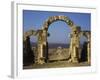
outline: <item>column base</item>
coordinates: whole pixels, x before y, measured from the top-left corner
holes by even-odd
[[[79,63],[78,58],[74,57],[72,60],[73,63],[78,63],[78,61]]]
[[[44,64],[45,63],[45,59],[46,58],[42,57],[38,59],[37,60],[35,63],[40,64]]]

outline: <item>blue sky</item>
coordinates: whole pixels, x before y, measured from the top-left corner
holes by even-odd
[[[36,30],[41,29],[41,28],[43,25],[43,24],[45,21],[46,20],[51,16],[55,16],[60,15],[68,16],[76,25],[80,26],[82,30],[89,30],[90,32],[91,28],[91,14],[89,13],[79,13],[71,12],[73,13],[69,12],[59,12],[43,11],[39,11],[27,10],[23,10],[23,26],[24,32],[29,30],[32,29]],[[51,43],[69,43],[70,39],[69,36],[70,32],[70,28],[69,27],[65,22],[61,21],[57,21],[53,23],[49,26],[48,32],[50,33],[50,37],[48,37],[48,42]],[[31,41],[36,42],[36,37],[31,37]],[[82,42],[85,40],[86,40],[83,36],[81,39],[81,43]]]

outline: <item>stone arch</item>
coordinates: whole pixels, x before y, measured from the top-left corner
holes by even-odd
[[[85,36],[87,38],[88,44],[88,49],[87,47],[88,54],[87,52],[88,56],[91,56],[90,55],[90,47],[91,35],[90,31],[81,31],[81,27],[77,26],[72,22],[74,21],[71,21],[67,16],[63,16],[62,15],[58,16],[52,16],[47,19],[44,23],[42,29],[36,31],[32,30],[30,30],[24,33],[24,36],[23,41],[27,43],[31,43],[29,41],[29,37],[32,36],[37,36],[38,39],[37,44],[37,56],[34,58],[36,58],[35,62],[39,64],[44,64],[42,63],[48,62],[48,56],[47,58],[48,53],[47,55],[48,51],[48,43],[47,39],[48,35],[48,29],[50,25],[51,24],[56,21],[63,21],[68,25],[71,30],[70,37],[70,47],[69,52],[71,55],[70,61],[73,62],[78,62],[79,58],[78,59],[79,51],[80,46],[79,48],[80,42],[80,36]],[[88,62],[90,62],[90,57],[89,57],[88,58]],[[30,47],[29,47],[30,49],[32,48]]]
[[[35,59],[32,48],[31,47],[30,36],[35,35],[35,31],[34,30],[30,30],[26,32],[23,34],[23,64],[25,65],[29,65],[33,63],[34,63]]]
[[[42,32],[42,30],[37,30],[36,32],[35,30],[30,30],[24,33],[23,35],[25,36],[23,36],[23,43],[24,45],[23,46],[25,48],[24,50],[26,50],[26,52],[28,52],[28,53],[32,53],[33,51],[32,47],[30,47],[31,45],[30,44],[31,44],[30,39],[31,36],[36,36],[37,38],[39,40],[37,41],[37,46],[36,46],[36,53],[33,55],[34,56],[33,61],[35,63],[39,62],[38,60],[39,60],[39,54],[38,54],[39,53],[39,49],[41,48],[38,45],[40,44],[41,41],[40,39],[42,36],[41,36],[42,33],[41,32]],[[27,43],[29,43],[27,44]],[[31,56],[32,56],[32,55]]]
[[[91,55],[91,49],[90,51],[91,47],[90,49],[91,43],[91,32],[89,31],[81,31],[80,37],[81,36],[82,36],[86,37],[87,41],[86,43],[87,49],[86,48],[87,52],[86,55],[87,53],[87,61],[90,62],[91,57],[90,53]]]
[[[60,21],[64,21],[69,27],[71,29],[72,32],[71,33],[74,35],[73,33],[74,33],[74,31],[75,31],[79,33],[79,27],[78,27],[74,24],[73,21],[70,20],[70,18],[67,17],[67,16],[62,16],[61,14],[60,16],[52,16],[48,18],[48,19],[44,22],[43,27],[42,26],[43,34],[42,34],[43,41],[42,44],[39,44],[43,46],[43,51],[44,52],[43,54],[45,58],[45,60],[47,63],[48,57],[45,56],[48,55],[48,51],[47,50],[49,49],[47,47],[48,47],[47,36],[48,36],[48,29],[51,23],[52,24],[53,22],[61,20]],[[79,60],[75,58],[78,58],[76,57],[77,55],[74,56],[75,59],[73,59],[74,62],[77,62]],[[76,54],[77,52],[76,52],[77,50],[75,50],[75,53],[74,54]],[[80,36],[77,33],[78,37]],[[70,44],[71,47],[73,44]],[[71,43],[73,43],[73,39]],[[72,51],[70,51],[71,53]],[[76,38],[79,39],[79,38]],[[76,47],[76,46],[73,46]],[[72,50],[72,49],[69,49]],[[73,56],[71,57],[72,58]],[[75,48],[76,49],[76,48]],[[76,60],[76,61],[75,61]]]
[[[59,21],[64,21],[70,28],[75,27],[75,23],[74,25],[73,21],[69,20],[71,19],[66,16],[59,15],[61,16],[52,16],[47,19],[44,23],[43,25],[43,29],[48,29],[50,25],[51,24],[56,21],[61,20]]]
[[[22,35],[24,35],[23,38],[24,42],[26,39],[26,38],[32,36],[33,35],[34,36],[38,33],[34,30],[30,30],[26,32]]]

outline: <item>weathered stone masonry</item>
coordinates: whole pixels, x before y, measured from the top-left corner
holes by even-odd
[[[31,30],[24,33],[24,42],[25,42],[28,35],[28,37],[33,36],[37,36],[38,39],[37,44],[37,53],[36,53],[37,55],[35,57],[35,63],[42,64],[48,62],[48,43],[47,39],[48,35],[48,29],[50,25],[51,24],[56,21],[61,20],[59,21],[64,21],[69,27],[71,29],[70,38],[70,43],[69,52],[71,56],[70,60],[72,61],[70,62],[78,63],[79,61],[79,54],[80,42],[80,38],[81,36],[85,36],[87,39],[88,44],[86,45],[88,46],[87,50],[88,58],[88,62],[90,62],[90,47],[91,43],[90,45],[91,40],[89,39],[91,39],[91,35],[90,31],[83,31],[82,32],[81,27],[78,26],[73,23],[69,18],[65,16],[60,15],[58,16],[52,16],[47,19],[44,23],[41,30],[36,30],[38,31]]]

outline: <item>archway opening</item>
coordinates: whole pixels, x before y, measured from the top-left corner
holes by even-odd
[[[88,59],[88,53],[87,55],[88,51],[87,52],[88,44],[88,40],[87,39],[84,35],[80,37],[80,48],[79,61],[82,62],[86,62]]]
[[[70,40],[70,36],[69,36],[71,31],[70,27],[63,21],[55,21],[57,22],[53,22],[52,25],[51,23],[48,29],[48,33],[51,35],[47,38],[48,46],[48,56],[49,62],[59,61],[63,61],[69,59],[70,56],[69,51]]]
[[[30,39],[31,44],[31,48],[33,52],[34,60],[33,58],[34,62],[35,63],[37,55],[37,42],[38,44],[37,40],[37,36],[31,36]]]
[[[36,53],[37,49],[36,51],[37,47],[37,37],[35,36],[27,36],[25,41],[24,42],[23,49],[24,47],[23,52],[23,64],[24,66],[31,65],[34,63],[35,63],[35,58],[37,51]]]

